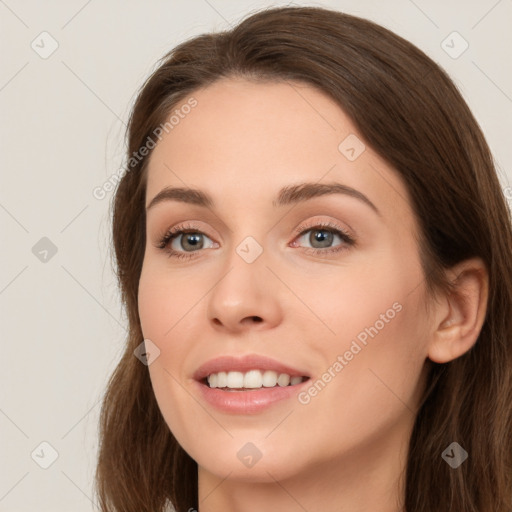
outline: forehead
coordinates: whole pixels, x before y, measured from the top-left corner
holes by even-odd
[[[339,182],[364,192],[381,210],[392,216],[403,215],[410,207],[405,186],[395,171],[366,144],[351,120],[333,100],[317,88],[298,82],[256,82],[231,78],[221,80],[190,95],[198,102],[194,108],[183,110],[178,121],[161,139],[153,150],[148,167],[147,197],[146,204],[165,186],[198,188],[205,191],[219,202],[227,201],[247,207],[253,201],[266,201],[270,208],[278,190],[291,184],[302,182]],[[186,98],[173,108],[174,112],[190,99]]]

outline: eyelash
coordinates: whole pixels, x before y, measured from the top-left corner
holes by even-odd
[[[344,244],[331,248],[323,249],[309,248],[305,248],[306,253],[328,255],[346,250],[351,246],[355,246],[355,240],[349,233],[339,226],[330,222],[318,222],[312,225],[300,225],[294,232],[297,238],[302,236],[309,231],[318,230],[327,231],[338,236],[343,240]],[[201,251],[194,251],[190,253],[180,251],[176,251],[167,247],[172,240],[178,236],[184,234],[204,234],[195,226],[191,224],[180,224],[168,230],[164,236],[160,240],[157,245],[158,248],[164,250],[170,258],[187,259],[193,258],[195,253]]]

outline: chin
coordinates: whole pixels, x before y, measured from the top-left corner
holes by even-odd
[[[281,452],[276,452],[276,447],[268,446],[264,448],[260,447],[260,456],[252,446],[243,444],[241,449],[237,444],[236,448],[227,444],[225,454],[221,456],[216,455],[217,447],[212,452],[212,457],[204,458],[204,453],[195,459],[200,467],[204,470],[215,475],[221,479],[227,478],[231,481],[261,483],[273,483],[290,478],[298,472],[299,468],[298,462],[293,453]],[[298,450],[293,450],[295,455]]]

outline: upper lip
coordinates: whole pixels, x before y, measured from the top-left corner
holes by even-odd
[[[194,373],[193,378],[200,381],[213,373],[226,372],[233,371],[246,372],[253,369],[268,370],[272,370],[278,373],[284,373],[293,376],[304,376],[309,377],[309,374],[303,370],[298,369],[280,362],[274,359],[265,356],[254,354],[240,356],[221,356],[210,360],[201,365]]]

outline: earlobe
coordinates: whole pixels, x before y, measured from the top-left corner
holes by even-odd
[[[487,308],[488,294],[488,273],[484,262],[479,258],[472,258],[457,265],[447,272],[447,276],[453,284],[453,289],[439,302],[437,315],[435,315],[437,324],[434,329],[429,345],[428,358],[437,363],[446,363],[459,357],[471,349],[477,340],[484,322]]]

